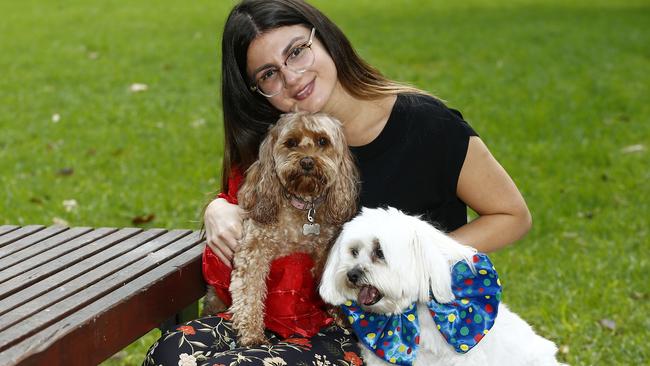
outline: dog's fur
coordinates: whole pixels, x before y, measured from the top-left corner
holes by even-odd
[[[439,303],[451,303],[454,298],[451,286],[451,268],[456,262],[464,260],[473,268],[472,257],[476,252],[473,248],[463,245],[416,217],[407,215],[393,208],[383,209],[363,209],[361,214],[346,224],[331,251],[322,278],[320,293],[325,301],[338,306],[348,300],[357,300],[360,285],[374,286],[383,297],[373,305],[361,307],[370,312],[385,314],[398,314],[414,302],[418,304],[418,316],[421,326],[420,345],[414,365],[558,365],[555,356],[557,348],[552,342],[536,334],[528,324],[504,305],[500,304],[494,326],[484,338],[466,354],[457,353],[444,339],[430,315],[426,304],[431,293]],[[389,365],[360,343],[363,356],[367,365]],[[355,285],[349,281],[348,272],[355,269],[363,273]]]
[[[329,250],[343,223],[351,219],[357,211],[358,174],[345,140],[340,122],[325,114],[311,114],[300,112],[286,114],[271,128],[259,148],[259,158],[246,172],[243,184],[238,193],[238,203],[247,213],[243,226],[243,236],[234,255],[230,289],[233,301],[229,311],[233,314],[232,321],[238,335],[238,343],[242,346],[268,344],[264,331],[264,306],[266,295],[266,280],[272,260],[296,252],[310,253],[315,263],[313,274],[318,282]],[[303,202],[317,202],[315,220],[320,226],[320,235],[304,235],[303,224],[307,223],[307,211],[296,208],[291,202],[291,196]]]

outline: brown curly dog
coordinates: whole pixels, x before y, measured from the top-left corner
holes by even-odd
[[[238,333],[240,346],[268,344],[264,331],[264,303],[266,296],[266,279],[273,259],[297,252],[308,252],[314,260],[314,277],[320,278],[327,254],[342,225],[356,214],[359,176],[344,138],[340,122],[326,114],[298,112],[283,115],[273,127],[260,145],[259,158],[246,172],[244,182],[238,193],[238,202],[247,213],[242,240],[234,256],[230,290],[233,302],[230,308],[234,327]]]

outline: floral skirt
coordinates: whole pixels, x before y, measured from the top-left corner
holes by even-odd
[[[315,365],[362,366],[356,339],[352,333],[335,325],[323,328],[317,334],[310,338],[298,336],[282,339],[270,331],[265,332],[271,343],[271,346],[249,347],[238,347],[236,343],[236,335],[229,320],[216,316],[207,316],[179,326],[175,331],[165,333],[149,350],[142,366],[162,365],[167,366],[228,366],[232,365],[263,366],[298,365],[298,366]]]

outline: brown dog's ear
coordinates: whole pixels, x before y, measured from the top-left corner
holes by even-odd
[[[343,141],[340,147],[341,162],[339,168],[340,170],[336,180],[333,185],[329,190],[325,199],[324,212],[327,220],[335,224],[340,225],[352,219],[356,214],[358,209],[357,202],[359,183],[359,175],[351,153],[348,148],[341,131],[338,131],[337,141]]]
[[[274,129],[270,129],[266,138],[262,142],[259,149],[259,157],[257,161],[252,164],[245,174],[244,182],[238,193],[238,203],[244,210],[248,212],[249,217],[258,222],[264,224],[276,223],[282,196],[282,188],[275,173],[273,154],[273,148],[276,138]]]

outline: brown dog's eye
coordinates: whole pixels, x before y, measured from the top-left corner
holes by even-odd
[[[356,248],[352,248],[351,250],[351,254],[355,259],[358,255],[358,249]]]
[[[289,148],[293,148],[297,146],[298,144],[296,140],[292,138],[290,139],[289,139],[285,142],[285,146]]]
[[[320,137],[317,142],[318,142],[318,145],[322,147],[328,145],[329,142],[327,138],[323,137]]]

